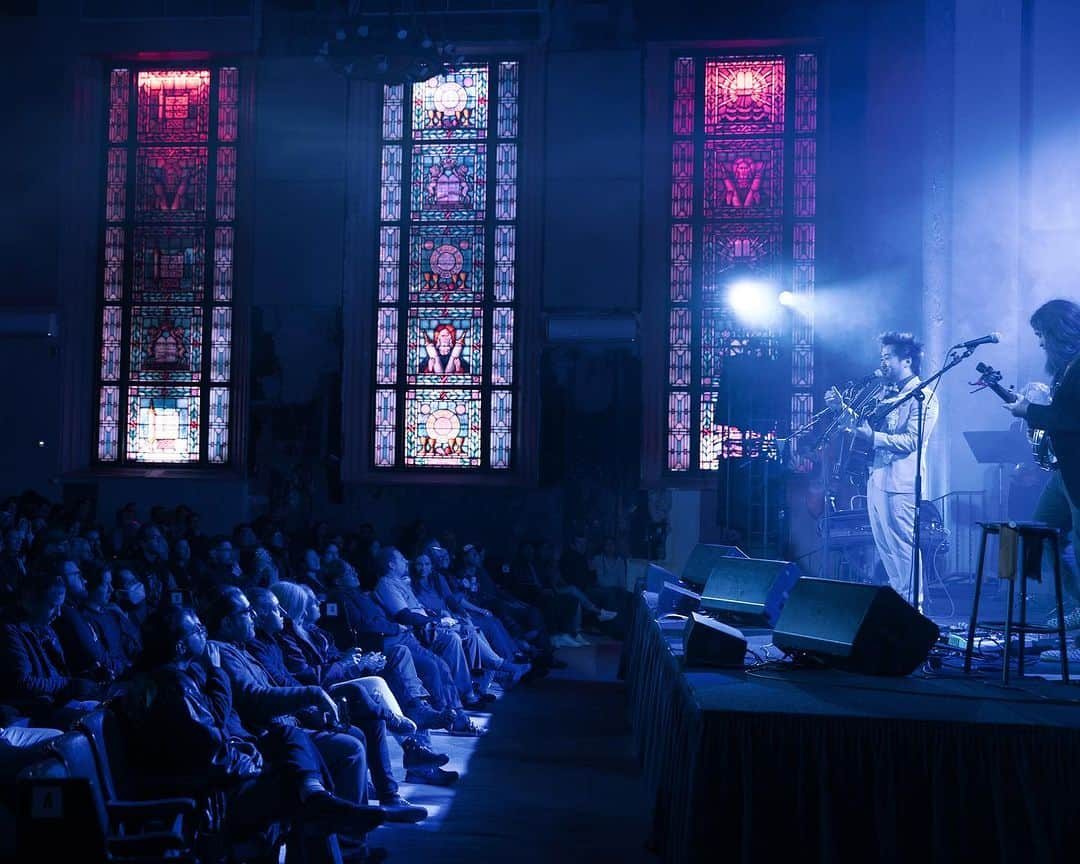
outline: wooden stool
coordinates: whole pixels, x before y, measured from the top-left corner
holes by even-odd
[[[1062,680],[1067,684],[1069,677],[1064,618],[1064,602],[1062,585],[1059,531],[1042,523],[1004,522],[1000,523],[979,523],[982,528],[972,610],[968,630],[963,670],[970,673],[974,641],[983,577],[988,535],[995,534],[1009,543],[1002,551],[998,577],[1010,580],[1005,629],[1002,681],[1008,683],[1012,633],[1015,628],[1021,642],[1018,660],[1018,675],[1024,676],[1024,638],[1027,632],[1057,633],[1059,638]],[[1057,604],[1057,628],[1026,623],[1026,595],[1029,570],[1035,568],[1034,578],[1041,579],[1041,565],[1044,542],[1050,544],[1054,561],[1054,587]],[[1014,628],[1013,617],[1017,573],[1020,581],[1020,618]],[[1015,545],[1011,541],[1012,535],[1017,539]]]

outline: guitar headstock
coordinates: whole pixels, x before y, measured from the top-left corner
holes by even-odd
[[[976,370],[981,374],[976,384],[988,386],[999,384],[1002,378],[1002,373],[995,369],[990,365],[980,361],[976,366]]]

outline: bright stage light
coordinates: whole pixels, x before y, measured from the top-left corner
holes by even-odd
[[[777,319],[779,308],[776,287],[769,281],[744,279],[733,282],[727,289],[727,300],[728,304],[737,317],[745,323],[752,324],[766,325]]]
[[[796,297],[792,291],[781,291],[777,298],[780,305],[787,307],[791,307],[796,305]]]

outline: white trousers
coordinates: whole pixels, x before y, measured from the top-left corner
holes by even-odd
[[[877,478],[882,472],[872,472],[868,480],[867,489],[868,515],[877,553],[887,574],[890,586],[908,602],[912,604],[912,565],[913,535],[915,515],[914,493],[885,492]],[[921,607],[924,593],[922,587],[925,582],[925,573],[920,559],[920,596],[917,608]]]

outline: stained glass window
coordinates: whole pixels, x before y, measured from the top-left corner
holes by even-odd
[[[671,69],[671,190],[668,303],[667,470],[672,472],[717,471],[727,459],[776,458],[778,435],[803,424],[813,413],[813,321],[809,314],[788,314],[766,324],[744,324],[728,302],[728,289],[738,280],[755,279],[802,296],[814,293],[818,85],[817,56],[811,53],[769,53],[733,56],[690,55],[673,58]],[[782,388],[772,387],[778,363],[791,365]],[[739,412],[752,403],[752,417]]]
[[[514,458],[516,231],[520,121],[518,61],[473,62],[421,83],[383,88],[379,244],[375,313],[373,466],[385,469],[510,469]]]
[[[189,67],[181,68],[115,68],[109,74],[105,179],[97,450],[98,461],[116,464],[223,464],[229,461],[232,366],[232,300],[239,109],[239,70],[234,67]]]

